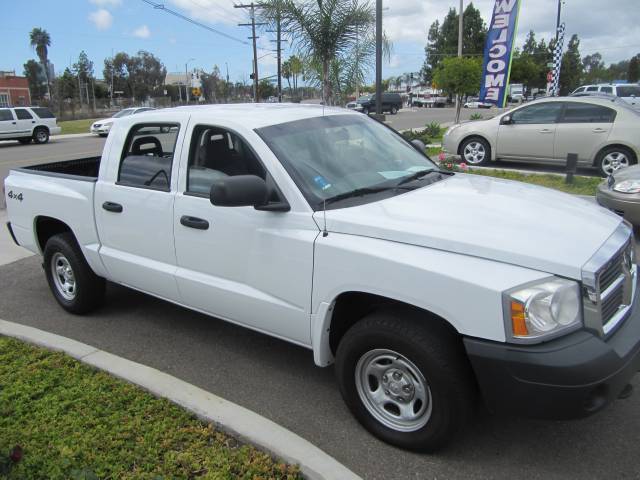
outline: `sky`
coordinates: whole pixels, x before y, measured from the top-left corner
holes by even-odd
[[[145,49],[160,58],[169,72],[185,72],[185,65],[210,71],[217,64],[224,76],[228,65],[230,81],[247,81],[251,70],[252,53],[249,28],[236,26],[249,20],[245,11],[233,8],[234,0],[153,0],[199,21],[226,35],[216,34],[175,17],[140,0],[28,0],[28,15],[23,3],[15,0],[1,0],[3,25],[0,31],[0,70],[14,70],[21,75],[24,62],[37,56],[29,44],[29,32],[34,27],[44,28],[50,33],[52,41],[49,56],[58,74],[75,62],[83,49],[95,65],[95,76],[101,79],[104,59],[119,51],[130,53]],[[640,0],[616,0],[610,4],[601,0],[564,0],[562,19],[566,24],[567,37],[576,32],[581,40],[580,51],[584,55],[600,51],[606,64],[629,58],[640,52]],[[419,71],[423,63],[427,29],[436,18],[442,20],[449,8],[459,6],[458,0],[384,0],[383,22],[385,31],[393,44],[392,55],[383,68],[383,78]],[[534,29],[537,39],[554,37],[557,0],[522,0],[516,44],[521,46],[528,31]],[[258,47],[260,77],[274,75],[277,69],[272,33],[261,32]],[[475,4],[488,25],[494,0],[475,0]],[[284,53],[285,59],[292,51],[288,45]]]

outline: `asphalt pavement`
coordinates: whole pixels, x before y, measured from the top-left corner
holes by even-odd
[[[65,313],[55,302],[48,289],[38,257],[34,256],[0,267],[0,318],[38,328],[84,342],[114,354],[161,370],[256,412],[302,436],[366,479],[567,479],[640,478],[640,462],[636,459],[640,438],[640,395],[616,402],[606,410],[588,419],[570,422],[547,422],[505,418],[492,415],[480,408],[474,421],[452,446],[436,454],[417,454],[403,451],[380,442],[363,429],[352,417],[343,403],[333,377],[333,368],[320,369],[314,366],[311,351],[176,306],[113,284],[109,284],[104,307],[89,316],[76,316]],[[633,383],[637,390],[640,386],[637,376]]]

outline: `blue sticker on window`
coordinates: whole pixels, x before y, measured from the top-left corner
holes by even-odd
[[[319,175],[314,178],[314,182],[323,190],[325,190],[331,187],[331,184],[327,182],[327,180],[322,176]]]

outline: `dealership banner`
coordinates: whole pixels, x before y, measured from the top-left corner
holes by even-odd
[[[496,0],[486,42],[484,53],[483,72],[480,93],[480,101],[494,104],[502,108],[506,101],[508,93],[508,87],[514,39],[516,35],[517,23],[521,0]]]

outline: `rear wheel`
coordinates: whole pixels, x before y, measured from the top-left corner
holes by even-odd
[[[606,176],[610,175],[620,168],[624,168],[636,163],[635,157],[629,149],[619,146],[612,146],[604,149],[599,153],[596,159],[596,166],[599,168],[601,175]]]
[[[101,305],[105,290],[105,280],[95,274],[87,263],[74,236],[70,233],[62,233],[52,237],[47,241],[44,251],[44,265],[46,277],[50,288],[55,298],[64,309],[75,314],[87,313]]]
[[[348,407],[364,427],[384,441],[402,448],[419,451],[432,451],[445,446],[455,433],[471,416],[475,402],[475,388],[469,365],[458,338],[444,327],[437,324],[429,324],[429,319],[417,318],[393,312],[376,312],[366,317],[351,328],[340,342],[336,357],[336,373],[342,395]]]
[[[398,107],[394,106],[392,106],[391,110],[391,114],[394,115],[396,115],[398,112]]]
[[[49,140],[49,133],[48,129],[41,127],[37,127],[33,134],[33,139],[35,143],[39,144],[43,144],[48,142]]]
[[[369,113],[369,109],[368,107],[364,107],[362,111],[364,113],[362,114],[368,115]]]
[[[478,137],[472,137],[464,140],[460,148],[461,159],[468,164],[477,166],[482,165],[486,165],[491,160],[491,151],[488,142],[482,138]]]

